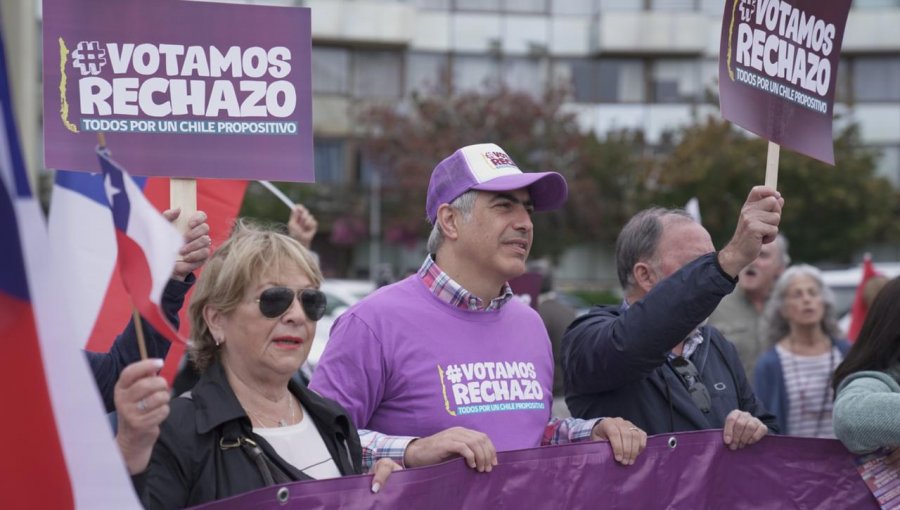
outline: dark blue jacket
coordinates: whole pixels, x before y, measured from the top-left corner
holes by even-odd
[[[700,257],[657,284],[645,297],[624,310],[618,306],[598,306],[572,323],[563,339],[563,360],[567,404],[574,417],[587,418],[605,416],[626,418],[651,435],[672,432],[722,428],[726,417],[734,408],[746,411],[758,418],[773,431],[777,432],[774,418],[754,395],[735,348],[714,328],[707,326],[701,328],[704,340],[690,358],[711,396],[712,405],[709,413],[703,413],[692,400],[685,383],[669,364],[668,353],[714,310],[722,298],[734,289],[735,281],[720,268],[714,252]]]
[[[761,355],[754,370],[754,377],[753,386],[757,394],[764,404],[775,413],[779,429],[783,435],[787,435],[791,433],[788,427],[788,413],[790,404],[787,392],[781,360],[774,347]],[[845,340],[839,340],[832,338],[833,344],[845,357],[852,344]],[[836,362],[834,368],[840,363]],[[826,387],[821,389],[826,392]]]
[[[108,351],[104,353],[85,351],[92,371],[107,412],[115,411],[114,388],[121,372],[126,366],[141,359],[137,339],[135,326],[132,319],[128,324],[122,334],[118,336]],[[170,278],[165,288],[161,303],[166,317],[177,329],[179,325],[178,311],[182,308],[186,294],[196,279],[191,273],[184,282]],[[148,357],[164,359],[170,347],[170,342],[142,320]]]

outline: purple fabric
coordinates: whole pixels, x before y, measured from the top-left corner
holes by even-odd
[[[309,9],[183,1],[99,0],[45,0],[43,4],[43,45],[45,165],[51,168],[96,172],[100,170],[93,151],[99,130],[105,133],[108,146],[118,161],[136,175],[239,179],[263,179],[310,182],[314,180],[313,162],[310,65],[311,45]],[[240,77],[231,66],[220,73],[204,72],[204,65],[213,68],[214,50],[226,56],[232,47],[240,48]],[[250,134],[261,122],[270,123],[279,134]],[[203,97],[196,108],[189,96],[199,97],[203,86]],[[81,90],[89,98],[82,111]],[[104,87],[109,87],[110,96],[102,100]],[[290,93],[296,98],[292,105],[287,98]],[[155,110],[152,103],[168,105]],[[220,104],[210,98],[227,98]],[[235,101],[227,101],[233,89]]]
[[[357,427],[390,435],[426,437],[455,426],[481,431],[488,435],[498,450],[511,450],[539,446],[551,414],[553,371],[551,346],[544,325],[538,314],[515,298],[496,311],[471,311],[450,305],[430,292],[417,274],[382,288],[353,306],[338,319],[332,328],[329,342],[312,378],[309,388],[342,404]]]
[[[731,452],[722,443],[720,430],[714,430],[650,437],[647,448],[632,467],[616,465],[607,443],[583,443],[498,453],[499,464],[488,474],[480,474],[466,467],[462,460],[392,474],[385,487],[376,496],[370,492],[371,476],[360,476],[287,485],[289,496],[284,506],[277,501],[277,488],[268,488],[199,507],[212,510],[248,509],[265,510],[332,508],[426,508],[433,510],[468,508],[591,509],[681,508],[686,509],[711,508],[745,509],[829,508],[877,509],[877,503],[858,474],[852,457],[838,441],[771,436],[746,449]],[[667,444],[671,436],[678,442],[673,449]]]
[[[841,45],[851,0],[793,0],[789,3],[772,0],[727,0],[725,6],[722,28],[719,73],[720,108],[724,118],[771,141],[829,164],[834,165],[832,125],[834,99]],[[803,21],[812,20],[812,38],[804,38],[792,29],[804,27]],[[795,72],[798,61],[802,63],[802,72]],[[778,63],[785,64],[782,72]]]
[[[467,191],[473,189],[487,191],[511,191],[528,186],[535,210],[551,210],[561,207],[567,197],[567,185],[563,176],[555,172],[523,173],[505,151],[495,144],[478,144],[461,148],[440,162],[432,172],[426,200],[426,214],[430,221],[434,224],[438,208],[445,203],[449,203]]]

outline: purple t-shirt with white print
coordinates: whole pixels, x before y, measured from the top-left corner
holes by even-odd
[[[537,313],[515,298],[496,311],[471,311],[449,305],[431,293],[416,274],[404,280],[383,288],[353,306],[339,318],[332,328],[329,342],[314,374],[310,387],[322,395],[335,400],[347,409],[356,426],[390,435],[426,437],[456,425],[486,433],[499,451],[538,447],[551,414],[553,362],[550,342],[544,325]]]

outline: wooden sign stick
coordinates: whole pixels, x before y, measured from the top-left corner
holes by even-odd
[[[768,145],[767,162],[766,166],[765,185],[774,189],[777,189],[778,174],[780,151],[780,145],[770,141]]]

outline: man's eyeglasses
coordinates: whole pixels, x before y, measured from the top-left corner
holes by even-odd
[[[671,361],[671,365],[676,372],[687,386],[688,391],[693,401],[702,412],[707,413],[711,410],[711,398],[707,388],[700,379],[698,370],[692,362],[682,356],[678,356]]]
[[[277,318],[284,314],[291,306],[295,297],[300,301],[303,310],[307,318],[312,321],[317,321],[323,317],[326,309],[327,300],[325,294],[318,289],[306,288],[295,291],[286,287],[271,287],[262,292],[259,298],[255,300],[259,305],[260,312],[267,318]]]

